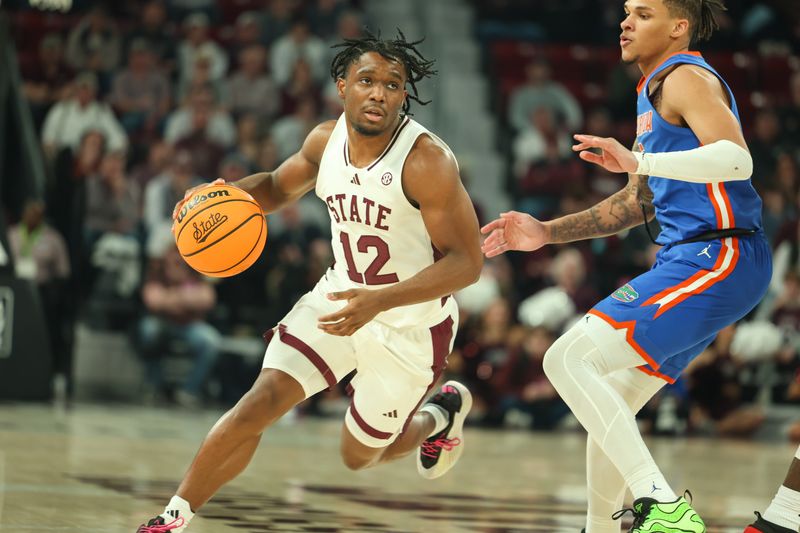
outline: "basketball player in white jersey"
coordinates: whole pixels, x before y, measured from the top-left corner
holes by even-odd
[[[300,151],[282,163],[276,171],[251,175],[235,183],[258,201],[266,213],[275,212],[313,189],[329,210],[335,263],[312,291],[303,296],[270,334],[262,371],[250,391],[212,427],[177,491],[163,513],[138,528],[138,533],[183,532],[192,516],[221,486],[242,472],[252,458],[265,428],[306,398],[332,386],[354,370],[358,371],[351,383],[355,391],[342,429],[341,454],[345,465],[355,471],[417,452],[417,468],[426,479],[440,476],[452,466],[463,451],[462,426],[472,401],[468,390],[457,382],[448,382],[418,410],[444,368],[455,334],[458,310],[451,294],[477,280],[482,264],[477,217],[459,176],[458,165],[448,146],[407,115],[410,99],[418,101],[416,83],[433,74],[432,66],[401,33],[394,41],[371,36],[344,42],[331,68],[345,111],[338,120],[320,124],[307,137]]]

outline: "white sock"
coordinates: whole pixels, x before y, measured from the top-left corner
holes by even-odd
[[[449,423],[449,413],[441,406],[434,404],[427,404],[420,409],[420,412],[425,412],[429,414],[433,417],[435,423],[433,431],[428,435],[431,436],[440,432],[446,428]]]
[[[626,478],[626,482],[632,493],[634,499],[645,497],[654,499],[660,502],[672,502],[678,499],[677,495],[673,491],[660,471],[657,466],[653,465],[647,465]]]
[[[781,486],[769,506],[764,513],[763,517],[770,522],[795,531],[800,530],[800,492]]]
[[[189,502],[178,496],[174,495],[161,515],[168,523],[180,518],[183,518],[184,521],[182,526],[174,530],[175,533],[181,533],[188,525],[189,521],[193,518],[194,514],[191,509]]]

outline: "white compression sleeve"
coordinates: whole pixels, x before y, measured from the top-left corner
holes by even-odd
[[[625,480],[598,444],[590,436],[587,440],[587,465],[588,503],[586,533],[620,533],[620,524],[611,518],[614,513],[621,509],[626,487]],[[663,380],[646,374],[636,369],[625,369],[610,373],[604,377],[605,381],[616,390],[635,414],[667,383]]]
[[[745,180],[752,176],[753,166],[752,158],[749,152],[734,142],[727,140],[720,140],[705,146],[685,151],[654,153],[633,152],[639,164],[635,174],[661,177],[696,183],[715,183],[728,181]]]

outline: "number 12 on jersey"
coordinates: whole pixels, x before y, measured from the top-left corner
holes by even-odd
[[[345,232],[340,232],[340,239],[343,249],[347,265],[347,272],[350,279],[355,282],[370,285],[380,285],[384,284],[395,283],[399,281],[398,277],[396,273],[385,273],[381,274],[380,271],[390,258],[390,254],[388,244],[378,236],[374,235],[362,235],[358,240],[356,244],[358,253],[368,253],[370,248],[374,248],[377,252],[375,257],[367,268],[363,274],[359,272],[355,264],[349,234]]]

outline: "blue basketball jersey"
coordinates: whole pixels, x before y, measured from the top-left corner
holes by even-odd
[[[700,184],[654,176],[649,176],[648,184],[654,195],[653,202],[657,218],[662,230],[656,241],[660,244],[668,244],[698,235],[705,232],[736,227],[761,231],[762,227],[761,213],[762,203],[750,180],[708,184]],[[733,114],[740,120],[736,103],[730,88],[718,73],[696,52],[683,52],[672,55],[639,83],[637,106],[637,144],[642,152],[651,153],[682,151],[698,148],[702,144],[690,128],[673,125],[662,118],[650,101],[648,87],[652,78],[664,70],[679,64],[690,64],[699,66],[713,73],[720,79],[728,94]]]

